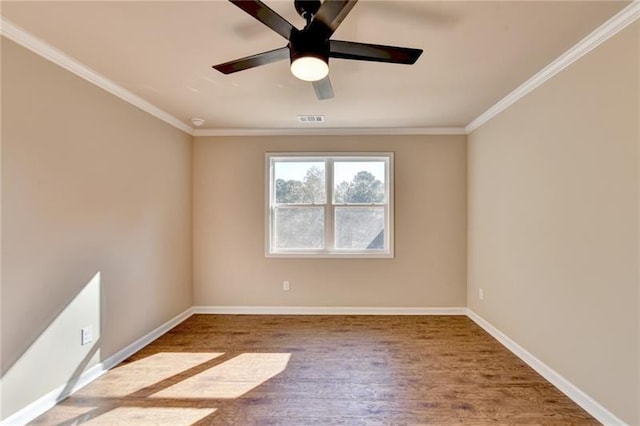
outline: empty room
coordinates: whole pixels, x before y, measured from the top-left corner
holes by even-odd
[[[1,1],[0,90],[1,106],[0,425],[326,425],[509,424],[640,425],[640,0],[503,1],[313,0],[79,1]]]

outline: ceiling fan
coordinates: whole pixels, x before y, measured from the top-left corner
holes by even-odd
[[[358,0],[326,0],[322,3],[318,0],[294,0],[295,9],[306,22],[304,29],[299,30],[259,0],[228,0],[232,3],[285,38],[289,42],[287,46],[213,66],[217,71],[228,74],[290,58],[292,75],[302,80],[312,82],[318,99],[328,99],[335,96],[329,78],[329,57],[333,58],[406,64],[414,64],[424,50],[418,49],[335,40],[330,40],[330,38],[354,6]]]

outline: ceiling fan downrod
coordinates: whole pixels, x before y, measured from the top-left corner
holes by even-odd
[[[315,15],[319,9],[321,5],[321,0],[294,0],[294,5],[297,12],[306,22],[305,28],[309,26]]]

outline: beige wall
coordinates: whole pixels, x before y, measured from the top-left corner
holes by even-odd
[[[626,422],[640,424],[639,404],[638,287],[638,108],[638,25],[617,35],[474,132],[468,138],[469,209],[468,230],[468,306]],[[478,299],[478,288],[484,288],[484,302]]]
[[[7,416],[75,377],[100,359],[105,359],[192,305],[191,276],[191,174],[192,138],[83,80],[3,38],[2,43],[2,285],[1,289],[2,351],[2,417]],[[80,327],[93,326],[95,342],[80,347]]]
[[[194,147],[194,305],[418,307],[463,307],[466,303],[466,144],[465,136],[388,136],[314,137],[289,136],[285,137],[225,137],[195,138]],[[264,257],[265,174],[264,153],[278,151],[395,151],[395,259],[277,259]],[[282,291],[282,280],[291,281],[291,292]]]

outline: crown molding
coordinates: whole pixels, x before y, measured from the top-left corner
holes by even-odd
[[[537,73],[468,124],[465,128],[465,133],[469,134],[505,110],[532,91],[544,83],[619,32],[628,26],[640,17],[640,0],[634,0],[630,4],[592,32],[570,49]]]
[[[193,135],[197,137],[210,136],[271,136],[304,135],[308,136],[313,135],[338,135],[342,136],[357,135],[368,135],[372,136],[377,135],[466,135],[465,128],[461,127],[444,127],[422,128],[325,128],[316,127],[312,128],[275,128],[269,129],[265,128],[247,129],[238,128],[216,129],[198,129],[194,130]]]
[[[0,34],[46,59],[86,80],[119,98],[131,104],[157,118],[193,136],[193,129],[177,118],[124,88],[102,75],[34,36],[19,26],[14,24],[2,16],[0,20]]]

